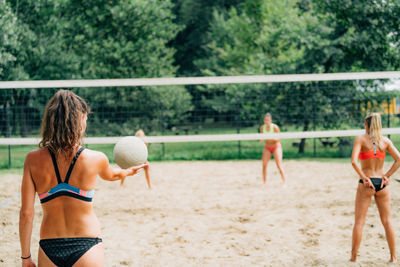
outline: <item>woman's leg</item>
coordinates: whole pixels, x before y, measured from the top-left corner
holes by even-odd
[[[148,164],[145,168],[144,166],[144,170],[147,183],[149,189],[151,189],[151,185],[149,172],[149,168]]]
[[[267,172],[267,166],[269,161],[271,157],[271,153],[268,149],[264,148],[262,158],[262,167],[263,183],[266,184]]]
[[[282,180],[284,185],[286,185],[286,178],[285,173],[283,169],[282,164],[283,153],[281,144],[278,144],[277,148],[274,151],[274,156],[277,167],[281,175]]]
[[[371,202],[372,194],[373,196],[375,192],[373,189],[365,188],[363,184],[359,183],[357,190],[355,204],[355,221],[353,229],[352,238],[352,244],[351,257],[350,261],[356,262],[357,254],[359,249],[362,236],[362,232],[368,208]]]
[[[104,266],[104,251],[102,242],[99,243],[92,247],[83,255],[81,257],[73,266],[76,267],[85,267],[87,266],[100,267]]]
[[[390,192],[388,187],[386,187],[386,188],[380,191],[375,194],[375,199],[379,212],[381,221],[384,227],[389,248],[391,256],[390,261],[392,262],[396,262],[395,240],[395,236],[394,229],[392,223],[391,213],[390,206]]]

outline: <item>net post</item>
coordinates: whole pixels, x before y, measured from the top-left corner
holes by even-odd
[[[391,115],[390,111],[391,112],[390,106],[391,102],[390,104],[390,99],[391,98],[387,97],[387,108],[388,112],[387,117],[387,128],[390,128],[390,121]],[[390,139],[390,135],[388,135],[389,140]]]
[[[163,110],[161,108],[160,110],[160,116],[159,118],[161,130],[162,135],[164,135],[165,131],[164,122]],[[163,143],[161,143],[162,149],[161,159],[163,159],[165,156],[165,144]],[[162,106],[160,103],[160,107]]]
[[[315,111],[316,107],[315,99],[313,96],[313,130],[316,131],[316,109]],[[313,156],[316,157],[316,138],[313,138]],[[311,88],[313,88],[313,84],[311,81]]]
[[[238,141],[238,157],[240,160],[241,156],[241,141]],[[237,128],[237,132],[239,135],[240,131],[240,126],[238,126]]]
[[[11,162],[11,145],[8,145],[8,160],[9,158],[8,164],[8,168],[11,169],[11,165],[12,167]]]
[[[237,110],[236,121],[237,122],[236,125],[236,131],[239,135],[240,131],[240,101],[238,100],[236,100]],[[238,144],[238,158],[241,159],[241,142],[239,139]]]
[[[10,110],[9,103],[7,100],[6,105],[6,115],[5,113],[6,121],[6,136],[9,138],[11,134],[10,120],[9,118]],[[11,169],[12,164],[11,157],[11,145],[8,145],[8,169]]]

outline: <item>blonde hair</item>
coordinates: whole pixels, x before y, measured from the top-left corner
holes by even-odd
[[[145,135],[144,131],[141,129],[139,129],[135,134],[135,136],[140,137],[144,137]]]
[[[145,134],[143,130],[141,129],[139,129],[135,134],[136,137],[145,137]],[[146,141],[145,143],[146,147],[148,144]]]
[[[369,113],[365,118],[365,123],[366,121],[368,127],[368,131],[367,132],[371,139],[373,143],[375,143],[378,147],[378,148],[382,150],[383,148],[381,131],[382,127],[381,121],[381,117],[379,113]]]

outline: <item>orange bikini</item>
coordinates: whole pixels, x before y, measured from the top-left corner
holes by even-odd
[[[272,154],[275,150],[277,148],[280,146],[280,143],[275,144],[277,145],[271,146],[267,146],[267,144],[265,145],[265,149],[269,150]]]
[[[364,160],[372,158],[380,158],[384,159],[385,157],[385,152],[378,151],[380,150],[374,152],[374,150],[369,150],[371,151],[364,152],[360,152],[359,154],[359,158],[360,160]]]
[[[380,158],[384,159],[385,157],[385,152],[384,152],[377,150],[375,143],[373,141],[373,150],[372,150],[365,152],[360,152],[358,157],[359,157],[360,160],[364,160],[374,158]]]
[[[372,150],[365,152],[360,152],[358,157],[359,157],[360,160],[364,160],[374,158],[380,158],[384,159],[385,157],[385,152],[380,151],[376,149],[376,146],[374,142],[373,144],[373,150]],[[382,179],[383,178],[375,177],[370,177],[370,179],[373,185],[376,192],[380,191],[381,190],[387,186],[385,185],[384,184],[382,188],[381,189]],[[358,182],[363,184],[364,183],[362,179],[361,178]]]

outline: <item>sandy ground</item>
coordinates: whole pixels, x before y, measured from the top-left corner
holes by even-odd
[[[153,190],[147,190],[143,174],[128,179],[124,188],[119,188],[119,182],[98,181],[94,201],[95,211],[102,225],[107,266],[385,266],[389,258],[389,252],[375,202],[370,207],[359,254],[359,264],[348,263],[354,212],[354,200],[358,179],[350,164],[297,161],[284,161],[289,183],[284,190],[274,162],[269,165],[267,186],[261,186],[261,161],[213,161],[202,162],[151,163]],[[20,201],[18,197],[0,209],[0,266],[19,266],[18,215]],[[20,175],[4,174],[0,176],[0,204],[19,192]],[[400,184],[392,179],[390,186],[393,218],[398,244],[400,233]],[[37,199],[32,242],[33,259],[37,259],[41,207]],[[400,178],[399,172],[392,178]]]

